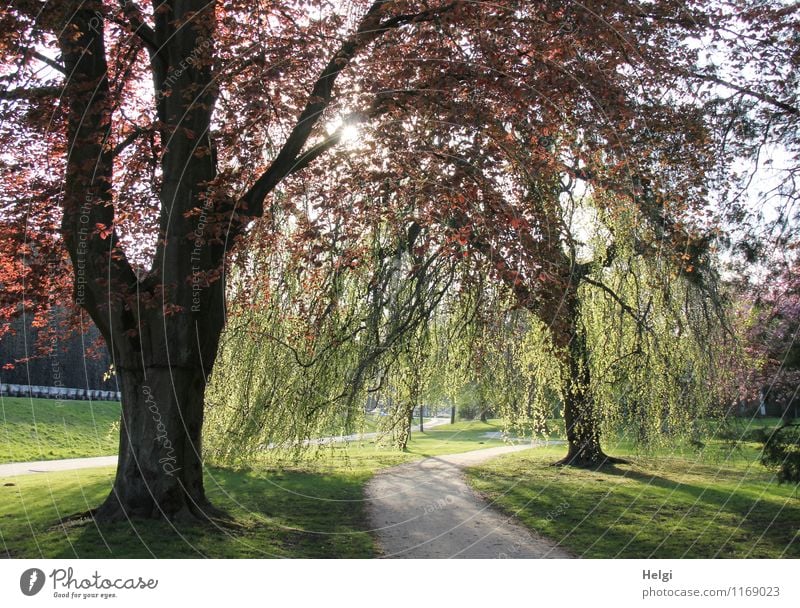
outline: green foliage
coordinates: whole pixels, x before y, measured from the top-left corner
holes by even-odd
[[[360,277],[353,274],[339,278],[334,288],[336,300],[346,302],[346,306],[335,305],[318,318],[304,313],[303,284],[288,274],[282,278],[282,290],[255,295],[263,299],[257,307],[243,306],[231,310],[229,327],[224,334],[213,377],[206,394],[208,406],[206,448],[213,459],[231,461],[247,458],[269,447],[279,446],[289,453],[321,447],[306,441],[310,438],[351,433],[364,425],[363,409],[352,405],[363,402],[368,374],[359,364],[364,357],[362,335],[364,331],[362,320],[367,314]]]
[[[766,467],[776,470],[779,482],[800,483],[800,425],[795,423],[782,425],[770,431],[760,428],[760,435],[756,438],[763,443],[763,452],[760,460]]]
[[[447,286],[449,266],[434,255],[425,261],[416,260],[398,244],[398,237],[382,224],[353,245],[360,247],[361,264],[346,267],[338,263],[336,256],[316,270],[289,255],[256,254],[241,273],[264,277],[261,288],[243,296],[235,293],[213,377],[206,394],[208,404],[206,449],[214,460],[228,462],[244,461],[266,450],[275,458],[296,458],[301,452],[321,452],[329,445],[316,439],[334,435],[346,435],[366,428],[365,409],[376,405],[390,415],[379,417],[379,431],[389,435],[401,448],[407,439],[409,413],[430,393],[429,380],[433,375],[426,362],[429,357],[428,323]],[[234,288],[247,282],[233,279]]]
[[[457,416],[463,420],[473,420],[480,416],[481,402],[478,388],[475,383],[470,383],[463,386],[459,392],[456,401],[456,406]]]
[[[548,328],[539,319],[524,311],[516,311],[509,314],[509,321],[504,327],[507,338],[506,345],[493,356],[498,363],[496,376],[500,381],[495,393],[499,411],[512,422],[517,434],[528,433],[544,436],[548,434],[547,419],[563,417],[563,401],[562,362],[556,355]]]
[[[704,417],[723,414],[724,397],[716,390],[720,371],[716,362],[723,349],[729,348],[730,340],[704,308],[703,294],[697,291],[692,284],[671,273],[668,265],[632,256],[594,274],[606,285],[613,286],[615,297],[589,284],[581,289],[582,315],[589,347],[593,397],[601,412],[606,433],[626,428],[641,444],[659,443],[693,432],[696,421]],[[627,309],[622,308],[617,298],[625,302]]]
[[[391,403],[392,415],[385,419],[381,429],[392,438],[393,445],[403,448],[413,408],[420,405],[455,404],[460,419],[472,420],[480,416],[490,402],[487,393],[490,387],[481,352],[476,346],[472,308],[475,304],[468,293],[458,292],[450,294],[415,332],[404,336],[397,346],[397,355],[389,367],[381,395]]]
[[[430,394],[429,383],[433,375],[432,356],[433,346],[428,325],[423,323],[413,334],[403,338],[398,345],[396,357],[389,368],[384,389],[381,394],[392,405],[389,409],[389,414],[381,419],[380,430],[389,436],[392,444],[400,449],[406,450],[413,422],[412,418],[415,408],[422,407]]]
[[[589,408],[604,434],[628,433],[643,447],[664,444],[680,437],[696,437],[700,431],[699,419],[724,415],[731,398],[731,373],[723,362],[743,355],[741,343],[728,331],[714,276],[705,270],[680,267],[675,260],[642,248],[655,237],[633,211],[610,200],[585,198],[574,213],[585,217],[586,243],[572,246],[571,285],[563,286],[565,300],[573,291],[578,304],[574,318],[565,318],[570,309],[563,301],[558,311],[559,321],[573,333],[568,338],[586,340],[585,360],[570,361],[578,355],[571,347],[556,347],[552,330],[527,310],[515,310],[500,299],[489,308],[473,339],[482,358],[481,387],[498,411],[520,433],[547,433],[545,420],[561,414],[573,369],[588,366],[587,403],[580,406]]]
[[[556,379],[558,367],[551,358],[539,354],[550,347],[548,332],[528,311],[513,308],[507,293],[482,286],[461,292],[437,318],[437,333],[445,338],[438,341],[439,360],[445,363],[434,371],[448,388],[447,398],[456,405],[459,418],[473,420],[485,412],[487,416],[500,418],[507,430],[519,435],[544,434],[546,429],[545,419],[559,415],[558,383]]]
[[[520,307],[507,286],[453,273],[467,270],[450,262],[437,265],[438,252],[424,261],[387,226],[377,225],[356,244],[361,247],[360,264],[345,268],[335,264],[310,271],[287,254],[255,256],[244,273],[268,278],[245,301],[235,296],[208,396],[206,448],[215,459],[230,461],[249,458],[271,446],[274,457],[321,451],[317,437],[350,433],[366,428],[365,409],[379,409],[378,432],[396,447],[405,448],[416,407],[454,402],[462,418],[471,419],[489,411],[517,435],[549,435],[547,420],[562,416],[573,354],[535,312]],[[594,414],[605,434],[625,429],[644,447],[698,434],[698,419],[722,414],[731,396],[723,359],[737,356],[741,349],[725,328],[710,276],[676,266],[675,260],[641,251],[642,244],[655,238],[634,214],[604,201],[583,203],[594,230],[579,250],[590,262],[573,261],[577,266],[575,284],[563,288],[579,302],[577,315],[564,323],[586,339],[586,359],[578,364],[589,372],[588,394]],[[563,305],[558,315],[570,314]]]

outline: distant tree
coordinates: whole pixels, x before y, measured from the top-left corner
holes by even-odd
[[[800,306],[800,266],[796,260],[772,273],[762,289],[755,288],[760,292],[753,303],[754,319],[748,335],[749,345],[763,363],[750,378],[751,385],[763,391],[761,397],[777,403],[783,412],[784,417],[793,418],[798,406],[798,391],[800,387]]]

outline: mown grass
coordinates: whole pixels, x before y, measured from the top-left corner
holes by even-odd
[[[0,556],[30,557],[255,557],[373,557],[377,552],[365,521],[363,491],[365,484],[378,469],[420,458],[502,445],[502,440],[485,437],[485,433],[503,430],[497,420],[486,424],[475,421],[440,426],[412,435],[407,452],[399,452],[366,440],[346,446],[332,445],[296,462],[276,462],[272,453],[243,466],[212,466],[206,470],[206,487],[210,499],[233,516],[238,526],[234,529],[148,521],[96,526],[92,521],[60,525],[60,518],[96,507],[109,492],[114,468],[68,471],[0,479]],[[794,487],[779,486],[758,462],[758,446],[747,442],[751,424],[743,424],[741,429],[726,427],[726,439],[679,443],[668,449],[640,452],[633,441],[619,440],[608,448],[609,453],[626,456],[631,463],[592,471],[549,466],[565,453],[562,446],[510,454],[468,472],[473,486],[534,530],[557,541],[577,555],[599,557],[800,557],[800,505]],[[68,401],[58,408],[51,402],[4,399],[3,461],[110,454],[115,452],[118,403],[92,404],[93,416],[86,403]],[[564,431],[555,420],[549,431],[556,438]],[[109,442],[98,439],[105,428]],[[770,425],[775,421],[758,421],[757,426]]]
[[[238,527],[234,529],[151,521],[96,526],[92,521],[60,525],[59,519],[98,506],[108,493],[113,479],[113,468],[66,471],[0,479],[0,553],[10,557],[85,558],[89,557],[164,558],[197,557],[242,558],[289,557],[302,558],[363,558],[376,556],[376,548],[365,519],[363,493],[366,482],[380,468],[428,456],[502,445],[500,440],[483,438],[485,432],[500,430],[496,425],[469,421],[413,434],[407,452],[398,452],[367,441],[348,447],[336,446],[310,458],[276,468],[275,463],[257,462],[241,468],[209,467],[206,473],[207,494],[214,504],[234,517]]]
[[[98,505],[109,492],[114,469],[106,468],[21,476],[0,484],[0,533],[2,537],[1,554],[11,557],[81,558],[148,558],[208,557],[229,558],[305,557],[371,557],[374,553],[373,541],[365,529],[360,508],[354,508],[361,500],[362,487],[368,477],[365,473],[347,472],[326,475],[297,472],[275,472],[235,471],[211,468],[206,473],[206,483],[211,500],[235,518],[237,528],[213,527],[153,521],[134,521],[100,526],[87,522],[59,525],[60,518]]]
[[[0,463],[97,456],[115,454],[118,448],[118,429],[120,414],[119,402],[97,401],[92,402],[5,397],[0,400]]]
[[[506,455],[467,471],[470,484],[502,510],[514,514],[533,531],[552,539],[578,556],[596,558],[761,558],[800,557],[800,502],[796,486],[777,485],[773,473],[760,466],[758,445],[739,442],[736,446],[717,440],[708,440],[703,451],[660,449],[648,454],[637,450],[628,442],[609,446],[609,453],[627,458],[629,463],[591,470],[551,466],[563,453],[563,449],[550,448]]]

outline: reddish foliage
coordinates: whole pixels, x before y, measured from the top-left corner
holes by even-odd
[[[3,178],[0,273],[3,288],[0,317],[76,302],[79,272],[90,297],[77,297],[108,339],[114,326],[130,338],[144,322],[143,311],[159,309],[167,316],[190,316],[194,296],[205,300],[222,272],[237,243],[251,249],[282,247],[297,260],[298,270],[312,292],[329,268],[357,268],[360,262],[359,237],[370,226],[386,224],[402,235],[415,225],[426,235],[415,243],[417,256],[436,248],[510,285],[523,303],[539,307],[553,323],[559,317],[559,302],[570,279],[559,253],[567,235],[556,200],[563,180],[583,180],[599,191],[614,191],[617,204],[636,204],[654,228],[653,250],[664,248],[691,274],[708,246],[703,219],[712,170],[718,161],[713,114],[697,97],[698,38],[720,41],[737,17],[704,0],[642,4],[619,0],[566,3],[560,1],[475,3],[463,1],[307,2],[156,3],[157,9],[138,3],[15,0],[0,10],[0,110]],[[750,28],[792,18],[761,2],[741,15]],[[329,125],[342,121],[359,124],[359,141],[342,145]],[[280,232],[290,220],[298,227],[288,238]],[[197,264],[184,263],[199,248]],[[69,273],[65,244],[74,265]]]

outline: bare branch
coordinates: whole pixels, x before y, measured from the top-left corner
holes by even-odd
[[[62,88],[57,86],[43,86],[31,88],[21,87],[16,87],[10,90],[5,88],[0,87],[0,100],[8,100],[12,101],[17,100],[33,99],[47,97],[58,98],[62,93]]]
[[[25,53],[38,60],[44,63],[50,67],[56,70],[65,75],[69,75],[68,74],[65,67],[57,61],[50,58],[37,51],[33,50],[26,50]]]
[[[800,115],[800,109],[795,106],[788,103],[784,102],[769,94],[760,92],[747,87],[741,86],[710,74],[705,74],[697,72],[691,72],[690,75],[696,78],[715,83],[766,103],[774,106],[792,115]]]

